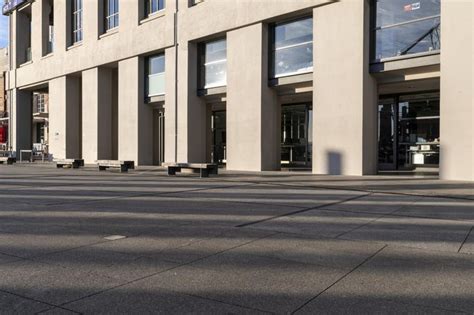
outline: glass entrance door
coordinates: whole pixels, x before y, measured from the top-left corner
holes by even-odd
[[[312,160],[312,109],[310,105],[306,104],[300,105],[286,105],[282,106],[281,117],[281,164],[287,166],[311,166]]]
[[[380,170],[413,170],[419,168],[435,168],[439,167],[440,150],[440,110],[439,93],[421,93],[423,94],[399,95],[381,100],[378,107],[378,161]]]
[[[212,142],[213,140],[211,155],[213,163],[222,165],[226,163],[226,111],[214,111],[212,114]]]
[[[378,115],[379,119],[378,128],[378,154],[379,168],[382,170],[395,170],[397,166],[396,153],[397,139],[397,127],[396,106],[393,99],[386,99],[388,100],[381,101],[378,107]]]

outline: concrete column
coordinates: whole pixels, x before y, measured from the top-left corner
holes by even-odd
[[[81,79],[78,77],[64,76],[52,80],[49,84],[49,108],[50,152],[54,158],[73,158],[77,159],[82,157],[81,129],[82,104],[81,95]]]
[[[227,33],[227,170],[257,171],[276,170],[280,168],[279,143],[280,134],[278,121],[280,120],[278,105],[275,93],[268,86],[268,29],[263,23],[250,26]]]
[[[119,159],[124,160],[133,160],[138,165],[153,165],[153,111],[152,107],[144,102],[144,60],[138,56],[119,62],[119,109],[118,113],[119,129]]]
[[[112,69],[104,68],[95,68],[84,71],[82,75],[82,105],[82,118],[83,125],[82,127],[83,157],[86,163],[94,163],[94,160],[113,159],[113,136],[112,132],[113,128],[112,120],[113,114],[113,99],[112,95],[113,87],[113,73]]]
[[[175,162],[177,133],[176,124],[176,92],[175,90],[176,86],[175,81],[176,83],[175,60],[176,60],[175,51],[176,51],[174,47],[165,50],[165,74],[166,78],[165,87],[165,102],[164,106],[165,112],[165,162]]]
[[[29,91],[23,91],[18,89],[14,89],[11,94],[12,96],[12,124],[11,129],[12,133],[12,147],[15,152],[17,157],[19,158],[20,150],[32,150],[32,93]]]
[[[440,127],[441,150],[440,155],[440,175],[442,179],[474,181],[474,58],[473,54],[474,34],[474,4],[470,1],[441,1],[441,8],[442,19],[441,28],[442,35],[441,66],[441,82]]]
[[[369,0],[343,1],[314,9],[314,33],[315,43],[314,47],[313,108],[313,172],[317,174],[348,175],[365,175],[376,174],[377,170],[377,92],[376,83],[369,73],[370,11]]]
[[[55,24],[54,33],[54,44],[53,51],[57,52],[66,50],[66,48],[69,44],[71,30],[71,26],[70,22],[71,18],[68,10],[70,10],[70,1],[66,1],[66,5],[55,5],[53,10],[54,10],[54,19]]]
[[[32,42],[31,44],[32,54],[32,60],[39,60],[43,55],[43,48],[42,46],[44,33],[42,27],[44,18],[43,15],[43,0],[39,1],[36,1],[31,4],[32,18],[32,34],[36,35],[31,37]]]
[[[206,139],[206,104],[197,95],[197,90],[198,86],[197,79],[198,60],[197,51],[197,44],[188,42],[186,43],[181,43],[179,47],[178,68],[178,114],[177,139],[178,147],[177,158],[178,162],[206,162],[207,158],[206,153],[206,148],[207,144]]]

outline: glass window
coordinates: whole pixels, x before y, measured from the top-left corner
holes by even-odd
[[[226,39],[220,39],[220,40],[209,42],[204,44],[204,53],[202,67],[201,71],[204,77],[204,88],[209,88],[223,86],[227,85],[227,61],[226,57],[227,53],[226,48]]]
[[[159,55],[153,56],[148,58],[147,67],[147,95],[148,97],[160,95],[165,95],[165,57],[163,53]]]
[[[146,16],[150,16],[149,15],[162,10],[165,8],[165,0],[147,0],[145,1],[146,5]]]
[[[83,1],[81,0],[73,0],[72,7],[72,44],[79,42],[81,42],[83,38],[83,5],[82,7]]]
[[[115,28],[119,26],[119,0],[106,0],[105,13],[105,31]]]
[[[375,59],[380,60],[388,58],[413,54],[431,52],[440,50],[440,0],[376,0],[376,4],[375,13],[376,17],[375,36]]]
[[[274,41],[272,49],[273,57],[273,66],[272,77],[279,77],[311,72],[313,71],[313,18],[305,18],[305,19],[284,23],[276,24],[274,28]]]

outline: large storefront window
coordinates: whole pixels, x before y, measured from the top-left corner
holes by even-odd
[[[440,108],[439,93],[423,93],[425,94],[407,95],[403,95],[382,99],[379,103],[379,127],[378,131],[379,147],[379,164],[381,169],[414,169],[418,167],[436,167],[439,165],[440,151]]]
[[[440,0],[375,0],[375,48],[374,59],[378,61],[388,58],[396,57],[420,53],[436,52],[440,50]]]
[[[311,72],[313,71],[313,18],[306,18],[300,20],[278,24],[274,27],[272,51],[273,68],[271,76],[276,78],[279,77]]]
[[[201,58],[201,87],[206,88],[210,88],[224,86],[227,84],[227,50],[226,39],[221,39],[219,40],[205,43],[202,45]]]

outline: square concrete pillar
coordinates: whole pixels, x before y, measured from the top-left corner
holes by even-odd
[[[65,76],[54,79],[49,82],[49,108],[50,152],[54,158],[64,159],[65,158],[73,158],[75,159],[82,158],[81,127],[82,106],[81,81],[80,77]]]
[[[177,150],[176,144],[177,138],[177,128],[176,113],[177,109],[176,104],[176,71],[175,67],[176,53],[175,47],[165,49],[165,102],[164,106],[165,114],[165,162],[175,162]]]
[[[12,98],[12,107],[11,120],[12,124],[11,128],[12,136],[12,148],[18,158],[21,150],[32,150],[32,93],[29,91],[23,91],[18,89],[14,89],[11,94]]]
[[[441,8],[442,19],[441,28],[442,37],[441,58],[441,85],[440,126],[441,151],[440,156],[440,175],[442,179],[474,181],[474,58],[473,54],[474,34],[474,4],[470,1],[441,1]]]
[[[187,42],[179,45],[178,70],[178,107],[176,120],[177,122],[177,153],[176,157],[178,162],[194,162],[201,163],[207,161],[206,113],[207,113],[206,105],[202,99],[197,96],[198,83],[197,78],[198,60],[197,47],[196,43]],[[168,125],[172,116],[168,112],[165,124]],[[171,156],[167,155],[168,159]]]
[[[108,68],[93,68],[82,73],[82,141],[83,157],[86,163],[93,163],[97,160],[113,159],[113,143],[114,139],[113,132],[113,89],[113,70]]]
[[[227,170],[258,171],[276,170],[280,168],[280,149],[279,110],[275,92],[268,87],[268,30],[266,25],[260,23],[229,32],[227,36],[227,145]]]
[[[320,7],[314,9],[314,35],[315,43],[314,47],[313,104],[313,172],[317,174],[348,175],[365,175],[376,174],[377,170],[377,93],[376,82],[369,73],[370,17],[370,11],[369,0],[343,1]]]
[[[119,109],[118,114],[119,136],[119,159],[124,160],[133,160],[138,165],[153,165],[153,109],[149,104],[145,104],[144,91],[144,62],[142,58],[138,57],[133,57],[119,62]]]

